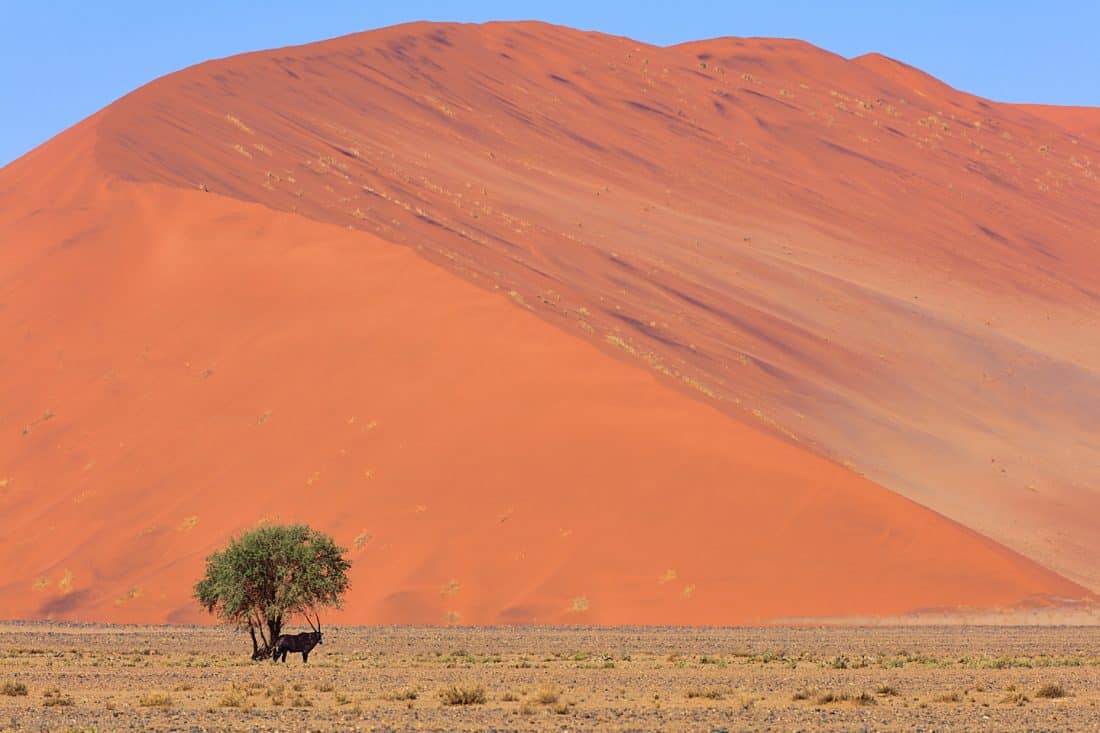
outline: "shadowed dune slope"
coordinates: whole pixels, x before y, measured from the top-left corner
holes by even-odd
[[[1038,117],[1053,123],[1077,135],[1090,139],[1095,143],[1100,143],[1100,108],[1091,107],[1042,105],[1016,105],[1021,109],[1025,110]]]
[[[897,613],[923,607],[1035,605],[1088,596],[1080,587],[978,535],[803,449],[661,385],[650,371],[624,363],[515,306],[505,294],[476,287],[377,237],[200,191],[94,179],[61,208],[32,208],[43,192],[7,194],[21,214],[4,211],[0,327],[14,345],[2,355],[4,411],[0,412],[0,568],[0,616],[187,623],[204,619],[188,596],[206,555],[233,534],[265,520],[304,520],[331,532],[352,551],[354,584],[345,613],[328,621],[387,623],[607,623],[730,624],[809,614]]]

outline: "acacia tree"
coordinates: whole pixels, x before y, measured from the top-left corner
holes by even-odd
[[[205,575],[194,587],[194,596],[208,612],[249,631],[253,645],[253,659],[259,659],[269,654],[286,621],[295,614],[307,615],[323,607],[339,608],[349,585],[347,574],[350,564],[343,556],[347,549],[336,545],[331,537],[302,524],[264,526],[230,540],[229,546],[208,556]]]

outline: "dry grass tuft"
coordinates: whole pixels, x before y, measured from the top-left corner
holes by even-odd
[[[537,704],[542,705],[551,705],[558,702],[560,694],[556,689],[547,687],[534,695],[533,701]]]
[[[413,687],[402,688],[402,689],[393,691],[384,695],[383,698],[392,701],[408,701],[417,699],[419,693],[417,688]]]
[[[275,706],[283,706],[285,689],[284,684],[276,683],[268,687],[264,695],[269,698],[272,705]]]
[[[139,705],[143,707],[170,707],[172,704],[172,698],[166,693],[152,693],[147,695],[143,695],[139,697]]]
[[[812,689],[806,688],[795,692],[791,699],[796,701],[813,699],[816,705],[826,705],[847,702],[851,702],[858,706],[876,705],[877,701],[873,694],[864,691],[854,695],[843,692],[828,692],[820,693]]]
[[[231,114],[226,114],[225,119],[243,132],[250,134],[254,134],[253,130],[242,122],[239,118]]]
[[[75,704],[72,698],[62,694],[60,688],[54,687],[43,692],[43,705],[47,707],[64,706],[72,706]]]
[[[899,690],[894,686],[887,684],[883,684],[876,687],[875,694],[886,697],[895,697],[900,695]]]
[[[26,696],[28,692],[26,685],[20,682],[14,681],[6,681],[0,688],[0,693],[6,696]]]
[[[245,703],[242,697],[235,693],[228,693],[219,701],[218,706],[225,708],[240,708]]]
[[[563,701],[552,706],[550,709],[553,713],[560,715],[564,715],[569,713],[572,709],[572,703],[565,702]]]
[[[852,702],[858,705],[864,706],[877,704],[876,698],[870,693],[863,691],[851,697]]]
[[[716,688],[706,688],[704,689],[694,688],[686,691],[685,695],[688,699],[705,698],[705,699],[718,700],[723,699],[724,695],[723,690]]]
[[[311,700],[307,698],[300,692],[297,692],[288,698],[288,703],[289,707],[304,708],[312,707],[313,704]]]
[[[1039,688],[1034,694],[1035,698],[1052,699],[1057,699],[1066,697],[1067,693],[1065,689],[1061,684],[1055,683],[1048,683]]]
[[[831,692],[826,692],[817,696],[814,702],[818,705],[825,705],[843,702],[849,700],[849,696],[845,693]]]
[[[484,688],[480,686],[474,687],[470,687],[452,686],[441,691],[440,696],[443,704],[449,706],[463,705],[484,704],[487,698]]]

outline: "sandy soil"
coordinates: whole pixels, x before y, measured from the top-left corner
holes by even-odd
[[[306,667],[297,658],[284,665],[248,662],[241,654],[249,645],[245,636],[211,628],[0,626],[0,685],[24,685],[27,695],[0,695],[0,730],[550,730],[1096,730],[1100,723],[1100,628],[991,628],[987,627],[715,630],[711,629],[517,629],[331,628]],[[447,706],[442,694],[454,688],[484,695],[484,702]]]

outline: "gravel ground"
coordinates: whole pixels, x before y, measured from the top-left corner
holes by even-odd
[[[124,627],[5,623],[0,624],[0,731],[508,730],[737,730],[1100,730],[1100,627],[923,627],[712,629],[642,628],[330,628],[306,667],[297,655],[283,665],[250,662],[247,635],[222,628]],[[471,704],[445,704],[447,691]]]

